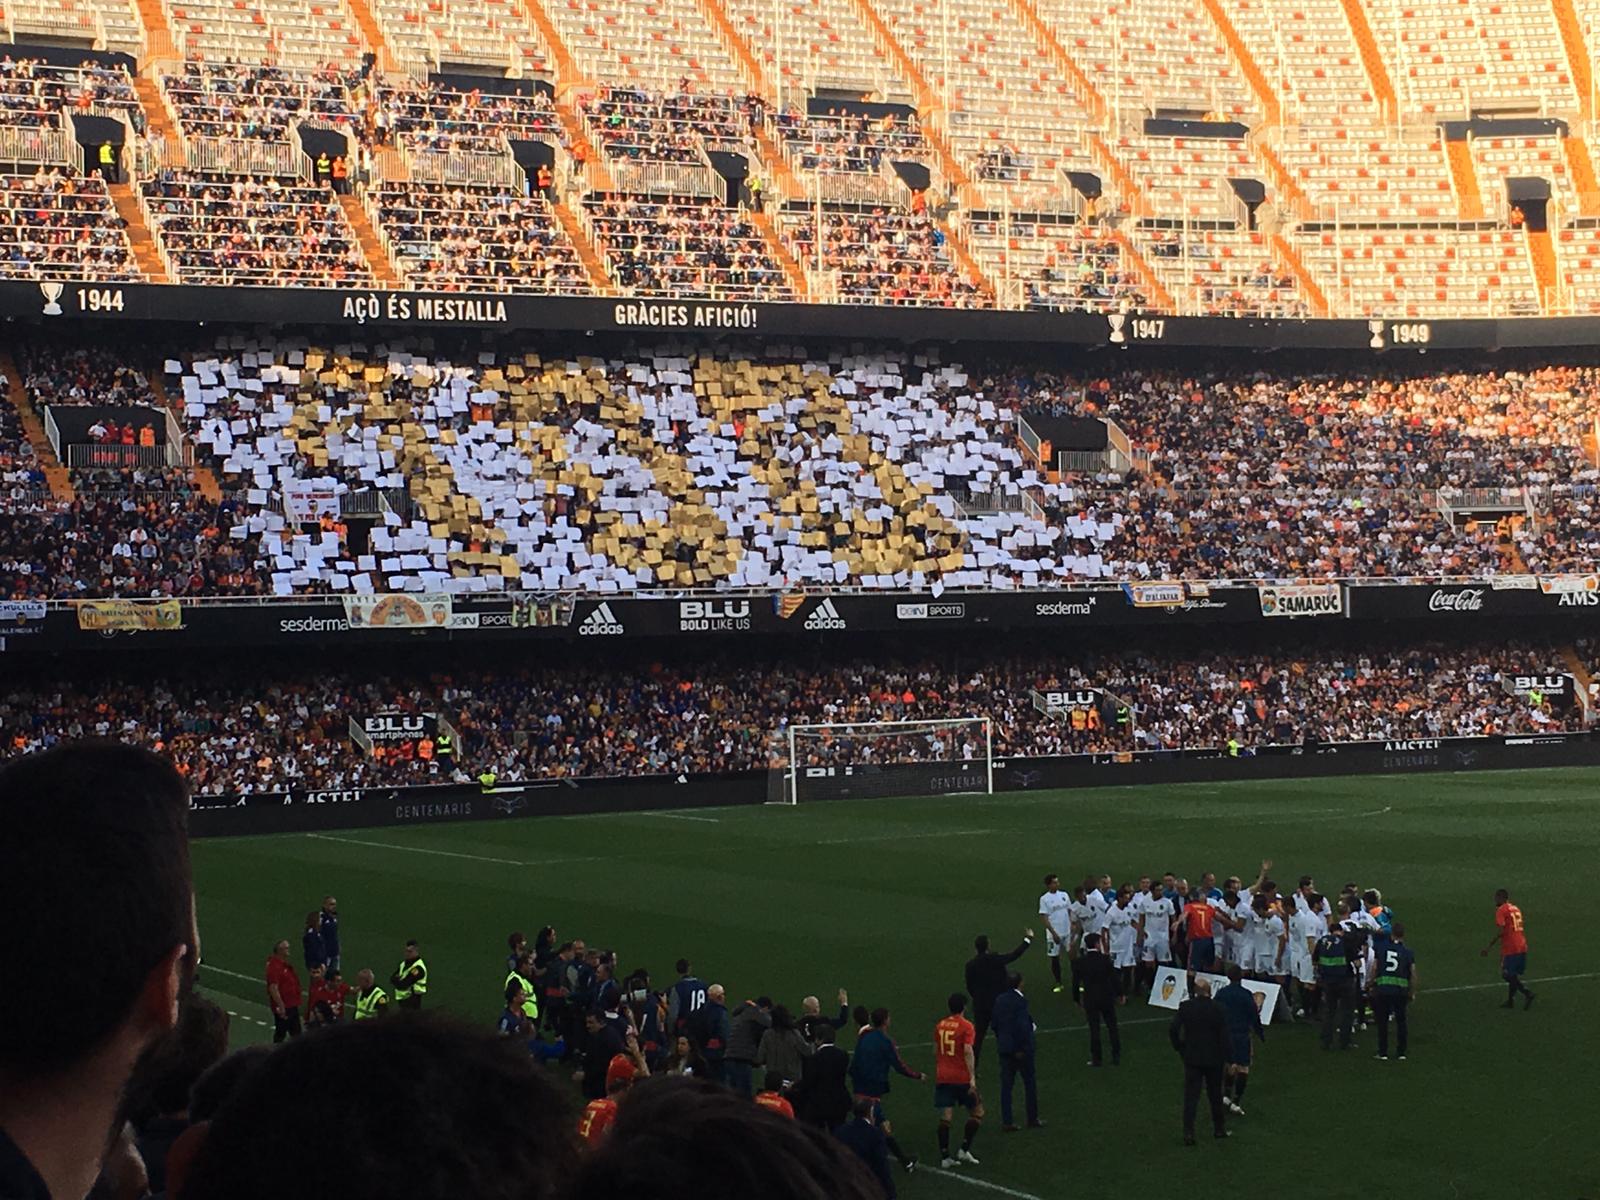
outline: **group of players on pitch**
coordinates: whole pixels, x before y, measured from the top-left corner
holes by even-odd
[[[1046,876],[1039,906],[1056,994],[1070,987],[1073,1004],[1084,1004],[1083,967],[1089,954],[1105,954],[1119,977],[1118,1002],[1153,986],[1160,967],[1184,964],[1190,974],[1221,972],[1236,986],[1244,979],[1280,985],[1287,1020],[1322,1017],[1322,1047],[1351,1049],[1354,1026],[1376,1022],[1379,1060],[1390,1059],[1389,1023],[1394,1020],[1396,1059],[1406,1061],[1408,1045],[1407,1010],[1419,986],[1415,956],[1380,892],[1347,882],[1336,901],[1318,892],[1312,875],[1301,876],[1295,889],[1286,895],[1268,875],[1273,863],[1267,859],[1248,888],[1235,875],[1218,886],[1212,873],[1203,875],[1197,888],[1170,873],[1113,888],[1110,875],[1089,876],[1068,895],[1055,874]],[[964,1018],[958,995],[951,997],[951,1013],[935,1027],[941,1160],[945,1167],[977,1162],[969,1150],[984,1112],[975,1085],[974,1025]],[[1495,894],[1495,934],[1483,955],[1498,946],[1508,992],[1503,1007],[1513,1007],[1519,994],[1528,1009],[1536,997],[1525,985],[1527,946],[1522,913],[1503,888]],[[1224,1105],[1238,1116],[1252,1061],[1252,1034],[1263,1039],[1259,996],[1243,1007],[1223,1005],[1229,1028]],[[963,1141],[955,1157],[950,1152],[951,1121],[957,1107],[970,1113]],[[1101,1065],[1098,1020],[1091,1014],[1094,1066]],[[1120,1051],[1113,1012],[1098,1014],[1109,1018],[1114,1066]],[[1065,981],[1060,962],[1070,964]]]

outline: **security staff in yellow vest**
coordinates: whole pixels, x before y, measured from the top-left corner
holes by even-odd
[[[504,982],[503,989],[508,994],[513,980],[522,987],[521,1011],[532,1023],[532,1028],[537,1029],[539,1014],[537,991],[533,977],[533,958],[531,954],[525,953],[517,955],[516,969],[509,973]]]
[[[118,182],[117,148],[111,141],[105,141],[98,147],[98,162],[99,170],[104,180],[108,183]]]
[[[494,790],[498,779],[497,773],[491,769],[486,768],[477,777],[482,794],[488,794]]]
[[[397,1007],[406,1010],[421,1010],[422,999],[427,989],[427,967],[421,956],[417,940],[411,939],[406,942],[403,959],[396,972],[390,977]]]
[[[440,731],[434,741],[436,758],[444,765],[449,766],[453,758],[454,750],[453,738],[448,732]]]
[[[355,1000],[355,1020],[377,1018],[388,1011],[388,997],[381,987],[376,986],[374,974],[370,969],[362,969],[357,976],[358,990]]]

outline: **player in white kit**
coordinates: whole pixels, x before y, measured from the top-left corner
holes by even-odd
[[[1124,1003],[1133,989],[1133,974],[1137,959],[1137,914],[1132,906],[1133,886],[1125,883],[1117,894],[1116,901],[1105,913],[1105,937],[1109,944],[1108,952],[1111,958],[1113,967],[1123,974],[1120,1002]]]
[[[1313,958],[1315,945],[1328,930],[1328,923],[1322,912],[1327,900],[1315,891],[1303,894],[1296,892],[1296,909],[1289,921],[1289,968],[1298,992],[1298,1001],[1294,1011],[1296,1018],[1316,1014],[1321,1003]]]
[[[1072,944],[1071,896],[1061,890],[1058,875],[1050,874],[1044,880],[1045,890],[1039,901],[1039,914],[1045,928],[1046,950],[1054,982],[1053,991],[1058,994],[1063,991],[1061,956]]]
[[[1138,940],[1140,964],[1141,986],[1152,986],[1158,966],[1172,964],[1171,933],[1176,917],[1162,881],[1155,881],[1140,907],[1138,923]]]

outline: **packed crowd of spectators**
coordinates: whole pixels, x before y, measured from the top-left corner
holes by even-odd
[[[0,175],[0,277],[64,280],[89,280],[96,283],[133,282],[143,278],[132,253],[125,223],[115,209],[104,182],[96,177],[83,177],[69,167],[41,167],[32,174]]]
[[[324,546],[322,531],[297,529],[250,504],[201,546],[220,563],[197,584],[186,561],[165,581],[166,555],[150,555],[134,575],[105,567],[124,528],[99,530],[107,554],[80,547],[60,579],[14,565],[28,595],[189,593],[215,576],[222,591],[427,590],[516,561],[521,575],[495,585],[552,590],[647,590],[660,586],[1050,587],[1087,580],[1483,577],[1505,571],[1590,572],[1600,535],[1593,492],[1600,474],[1583,447],[1600,370],[1562,365],[1498,372],[1359,371],[1273,374],[1134,368],[1095,378],[1013,367],[984,371],[892,352],[803,361],[763,353],[691,360],[663,350],[580,365],[558,354],[545,363],[479,351],[472,362],[409,354],[398,346],[331,357],[299,340],[264,340],[241,353],[198,358],[168,379],[200,452],[233,495],[277,487],[277,471],[331,475],[351,488],[411,492],[417,509],[356,545]],[[35,403],[151,403],[150,382],[112,345],[90,351],[42,341],[17,347],[23,380]],[[1014,438],[1017,415],[1111,418],[1128,439],[1134,465],[1047,476]],[[17,514],[6,543],[12,563],[38,563],[39,537],[71,514]],[[483,516],[436,533],[455,501],[434,497],[425,478],[442,467]],[[170,479],[96,477],[95,496],[116,488],[196,503]],[[442,432],[429,455],[385,453],[383,437],[429,423]],[[1514,519],[1467,520],[1476,493],[1511,505]],[[302,429],[308,364],[325,417]],[[8,469],[31,478],[31,452],[15,440]],[[378,377],[390,411],[374,418],[364,410]],[[174,530],[181,541],[212,518],[202,510]],[[311,466],[319,446],[329,466]]]
[[[924,161],[932,153],[913,113],[903,114],[892,112],[878,117],[835,110],[812,115],[793,108],[772,114],[772,125],[778,138],[803,170],[833,173],[878,173],[885,161]]]
[[[656,94],[625,86],[604,87],[580,100],[579,107],[608,158],[642,162],[694,164],[704,161],[701,149],[705,142],[742,143],[748,136],[752,119],[759,119],[760,105],[754,98],[708,95],[685,90],[674,93]]]
[[[540,89],[511,93],[463,90],[438,80],[421,81],[384,79],[376,91],[376,99],[370,110],[366,135],[373,144],[384,145],[400,139],[419,151],[464,151],[499,152],[505,140],[552,140],[563,143],[566,139],[550,93]]]
[[[798,213],[785,216],[785,227],[798,260],[808,266],[815,265],[835,282],[839,299],[853,303],[974,308],[982,302],[978,286],[962,274],[951,258],[944,233],[927,214],[881,209],[869,212]]]
[[[762,234],[743,209],[731,208],[704,197],[671,197],[624,195],[594,195],[584,199],[584,208],[610,275],[622,289],[640,294],[721,300],[792,300],[792,292],[781,266],[771,257]]]
[[[163,247],[176,281],[193,284],[245,284],[333,288],[370,286],[373,279],[350,227],[329,190],[268,178],[195,174],[166,170],[141,184],[156,238]]]
[[[5,497],[6,507],[24,504],[34,499],[45,483],[45,475],[22,426],[20,415],[8,401],[0,398],[0,496]],[[9,381],[0,374],[0,397],[9,388]]]
[[[25,57],[13,58],[9,53],[0,59],[0,126],[27,128],[62,128],[64,114],[126,115],[136,132],[142,133],[146,124],[128,71],[87,61],[78,66],[56,65]]]
[[[33,503],[8,505],[0,513],[0,599],[56,599],[254,594],[262,591],[253,545],[230,537],[240,505],[229,499],[215,505],[189,490],[170,491],[165,474],[135,479],[121,471],[110,477],[90,476],[91,487],[98,489],[112,481],[111,490],[91,490],[66,503],[41,495]]]
[[[177,673],[130,682],[101,679],[14,681],[0,690],[0,747],[14,755],[78,736],[108,736],[166,752],[203,794],[470,780],[487,771],[502,783],[546,778],[740,771],[786,765],[788,726],[990,717],[996,757],[1236,746],[1242,754],[1266,745],[1508,733],[1582,727],[1581,710],[1531,702],[1502,686],[1501,676],[1565,670],[1551,646],[1520,642],[1462,646],[1278,647],[1249,650],[998,653],[817,663],[717,659],[648,667],[545,663],[538,670],[464,668],[436,675],[331,669]],[[910,762],[962,754],[961,732],[937,739],[919,734],[800,741],[804,761]],[[456,731],[453,755],[421,757],[409,742],[369,755],[350,740],[350,718],[388,713],[435,713]],[[1104,704],[1050,712],[1036,704],[1034,693],[1100,691]],[[1130,709],[1130,721],[1116,720],[1117,706]]]
[[[350,90],[360,84],[360,76],[331,66],[317,72],[298,72],[276,67],[228,63],[216,64],[187,61],[178,73],[161,75],[161,85],[187,136],[219,140],[287,141],[290,130],[298,121],[316,118],[331,124],[354,124]]]
[[[446,291],[476,290],[575,294],[592,290],[587,273],[544,196],[522,196],[499,189],[413,182],[378,186],[369,194],[392,254],[402,273],[417,286]]]

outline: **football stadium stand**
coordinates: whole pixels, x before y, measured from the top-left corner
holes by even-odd
[[[76,0],[67,6],[8,5],[15,50],[0,66],[0,159],[10,164],[5,277],[287,286],[322,284],[562,295],[576,292],[957,307],[1073,308],[1255,317],[1544,315],[1600,311],[1596,269],[1600,190],[1588,144],[1595,90],[1585,13],[1563,0],[1513,0],[1480,13],[1466,0],[1414,11],[1397,0],[1146,1],[1093,10],[1055,0],[847,0],[775,5],[746,0],[672,0],[612,13],[574,0],[344,0],[120,5],[109,0]],[[148,229],[114,191],[127,179],[146,201]],[[105,174],[109,198],[84,173]]]

